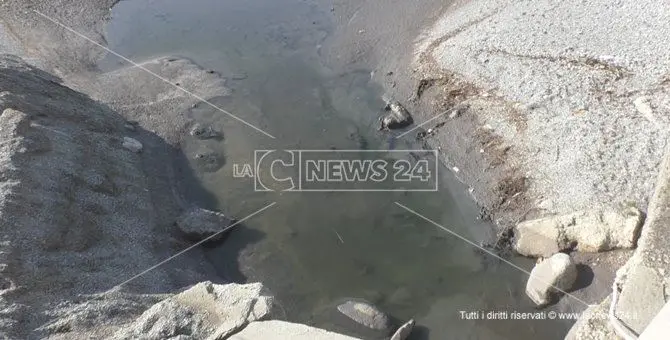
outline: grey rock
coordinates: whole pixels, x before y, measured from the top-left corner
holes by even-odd
[[[193,125],[190,131],[190,135],[196,138],[204,140],[207,139],[219,139],[223,136],[221,133],[215,130],[210,126],[207,126],[197,123]]]
[[[394,100],[387,100],[386,110],[389,111],[385,116],[380,117],[380,126],[379,130],[392,129],[397,129],[405,127],[413,123],[413,119],[407,110],[398,102]]]
[[[229,77],[233,80],[244,80],[248,78],[248,75],[245,73],[237,73],[239,74],[234,74]]]
[[[582,252],[597,252],[615,249],[634,248],[643,220],[643,215],[636,207],[628,206],[618,209],[601,209],[589,211],[582,211],[566,215],[554,216],[522,222],[515,227],[514,234],[514,249],[520,254],[533,257],[547,257],[557,252],[573,248]]]
[[[265,289],[260,283],[219,285],[208,282],[201,282],[187,290],[154,305],[133,322],[115,335],[115,338],[157,340],[183,336],[187,339],[225,339],[251,322],[263,319],[269,316],[273,299],[264,293]]]
[[[123,140],[122,146],[128,150],[137,153],[141,152],[143,149],[143,145],[137,140],[133,138],[129,137],[124,137]]]
[[[240,332],[231,336],[228,340],[249,340],[253,339],[272,340],[359,340],[355,338],[300,324],[286,322],[284,321],[271,320],[271,321],[252,322]]]
[[[223,157],[216,152],[212,151],[205,151],[196,153],[194,157],[197,165],[200,169],[206,172],[215,172],[223,166],[225,162]]]
[[[371,329],[383,331],[389,330],[391,326],[390,318],[383,312],[373,305],[363,301],[357,301],[351,300],[337,306],[338,311],[359,324]]]
[[[562,253],[558,253],[536,265],[532,271],[526,286],[526,293],[536,305],[543,306],[549,304],[554,296],[571,289],[576,281],[578,273],[576,265],[569,255]]]
[[[221,213],[197,207],[191,207],[179,216],[176,224],[180,231],[191,241],[197,242],[212,236],[207,242],[211,243],[220,241],[225,235],[224,230],[231,225],[235,223],[235,219],[230,218]]]
[[[415,325],[415,320],[411,319],[400,327],[398,329],[393,335],[390,340],[404,340],[408,338],[412,331]]]

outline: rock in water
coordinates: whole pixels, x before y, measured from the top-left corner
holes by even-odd
[[[519,254],[534,257],[548,257],[560,251],[574,248],[579,251],[586,252],[595,252],[634,247],[643,221],[643,215],[636,207],[626,207],[620,210],[608,209],[576,212],[568,215],[554,216],[522,222],[514,228],[514,248]]]
[[[394,100],[387,100],[386,110],[390,112],[386,115],[380,118],[380,130],[389,129],[397,129],[405,127],[412,124],[413,120],[411,116],[407,110],[398,102]]]
[[[224,165],[225,161],[223,157],[218,153],[214,151],[208,150],[203,151],[195,154],[194,158],[198,168],[205,172],[215,172],[219,170]]]
[[[223,135],[210,126],[205,126],[197,123],[193,125],[190,131],[191,136],[202,140],[209,139],[220,139]]]
[[[141,152],[143,148],[143,145],[137,140],[133,138],[129,137],[124,137],[123,141],[122,146],[128,150],[137,153]]]
[[[393,335],[390,340],[405,340],[409,336],[412,331],[415,324],[415,320],[411,319],[400,327]]]
[[[526,293],[537,306],[545,306],[551,302],[553,296],[561,291],[566,291],[572,288],[577,278],[578,271],[575,263],[569,255],[563,253],[559,253],[537,264],[532,271],[526,286]]]
[[[338,311],[358,323],[368,328],[381,331],[387,331],[391,328],[390,318],[384,313],[374,306],[366,302],[360,301],[348,301],[337,306]]]
[[[272,307],[272,298],[264,294],[264,288],[261,283],[219,285],[208,282],[202,282],[181,293],[157,303],[147,310],[132,323],[117,333],[113,338],[122,339],[142,339],[153,340],[173,338],[204,339],[225,339],[251,322],[262,319],[269,315]]]
[[[228,217],[221,213],[197,207],[192,207],[178,217],[176,225],[190,241],[196,242],[216,234],[217,235],[208,240],[208,243],[217,242],[221,240],[226,233],[221,232],[234,223],[236,221]]]

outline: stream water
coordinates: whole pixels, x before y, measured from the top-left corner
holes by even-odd
[[[399,202],[468,239],[477,241],[489,236],[490,226],[476,219],[478,209],[466,194],[467,190],[446,170],[439,173],[438,192],[256,192],[251,181],[233,178],[233,164],[249,162],[255,149],[303,149],[326,150],[359,149],[419,149],[410,136],[391,143],[393,136],[375,129],[383,105],[381,88],[371,81],[369,69],[345,72],[325,65],[320,51],[335,29],[328,4],[303,0],[131,0],[117,3],[105,31],[109,48],[138,62],[165,55],[184,56],[223,75],[234,92],[231,96],[211,99],[213,103],[255,124],[254,117],[263,116],[263,126],[277,139],[271,139],[205,106],[193,111],[196,120],[223,125],[223,141],[186,140],[183,145],[203,184],[218,200],[206,205],[240,218],[274,201],[277,205],[245,222],[244,227],[233,231],[220,248],[208,250],[208,256],[225,279],[236,281],[262,281],[274,293],[287,319],[355,335],[361,335],[332,318],[335,304],[347,298],[364,298],[400,320],[415,318],[419,326],[410,339],[562,339],[569,324],[555,321],[478,320],[465,318],[463,312],[482,311],[535,312],[523,291],[528,275],[484,253],[394,203]],[[201,171],[194,156],[203,145],[226,156],[224,166],[214,171]],[[121,67],[112,55],[99,62],[103,71]],[[531,269],[532,263],[523,259],[512,259],[517,265]],[[392,160],[393,154],[382,154]]]

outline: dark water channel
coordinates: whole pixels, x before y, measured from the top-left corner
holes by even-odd
[[[224,140],[218,141],[186,140],[184,146],[197,171],[196,150],[206,147],[225,155],[225,165],[215,171],[199,171],[200,181],[218,199],[209,206],[240,218],[274,201],[276,205],[251,219],[230,235],[222,247],[210,251],[209,256],[224,278],[237,281],[262,281],[272,290],[290,321],[301,322],[355,335],[351,330],[331,318],[335,303],[349,297],[368,299],[400,320],[415,318],[420,326],[411,339],[562,339],[568,325],[550,321],[464,320],[461,311],[535,311],[523,292],[527,275],[485,254],[395,204],[399,202],[471,240],[480,240],[489,234],[489,226],[476,220],[477,208],[448,171],[440,171],[438,192],[255,192],[251,181],[233,178],[233,164],[252,162],[255,149],[417,149],[410,136],[390,144],[390,134],[376,131],[377,119],[383,106],[381,88],[370,81],[370,70],[344,72],[322,64],[321,49],[335,29],[328,4],[301,0],[134,0],[120,2],[113,10],[107,29],[107,40],[110,48],[136,61],[167,55],[183,56],[221,74],[234,92],[230,97],[212,99],[213,103],[254,124],[257,117],[263,117],[262,126],[277,139],[271,139],[206,106],[194,111],[195,120],[223,125]],[[112,69],[120,66],[111,55],[100,62],[102,69]],[[529,261],[515,259],[516,263],[525,268],[532,268]]]

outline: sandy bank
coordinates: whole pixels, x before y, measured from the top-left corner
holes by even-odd
[[[506,170],[526,179],[524,195],[528,208],[536,209],[540,214],[561,213],[597,206],[632,201],[645,208],[652,191],[666,140],[670,98],[668,94],[670,66],[667,60],[670,11],[661,0],[631,3],[602,1],[585,3],[544,1],[522,2],[500,1],[473,1],[451,10],[418,40],[415,63],[424,77],[440,87],[434,94],[437,98],[470,104],[472,108],[465,116],[477,120],[476,131],[484,131],[490,141],[481,151],[491,157],[502,156],[500,161]],[[438,134],[438,140],[448,141],[449,137]]]

